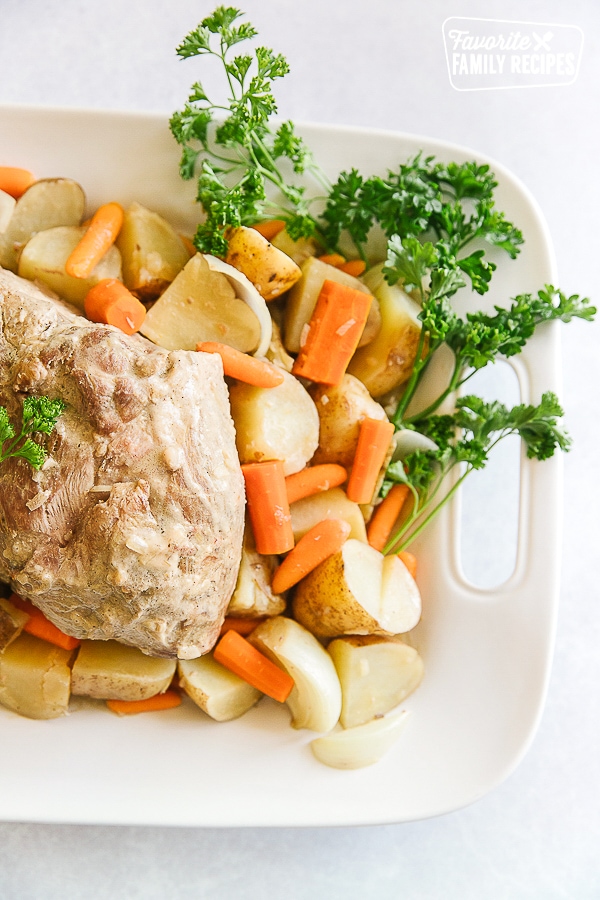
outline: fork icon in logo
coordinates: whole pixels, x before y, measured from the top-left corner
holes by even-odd
[[[547,31],[544,35],[540,37],[536,32],[533,32],[533,37],[537,43],[534,48],[534,52],[537,53],[542,47],[546,52],[550,52],[550,48],[549,43],[553,36],[553,32]]]

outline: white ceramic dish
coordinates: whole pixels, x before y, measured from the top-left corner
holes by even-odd
[[[504,780],[520,761],[533,738],[544,701],[552,653],[557,606],[560,526],[560,462],[557,458],[541,464],[522,461],[517,567],[508,582],[493,592],[477,590],[464,580],[458,558],[457,516],[450,510],[437,521],[418,548],[425,616],[414,638],[427,664],[425,682],[404,705],[411,713],[400,742],[378,765],[351,773],[329,769],[315,762],[307,743],[316,735],[290,729],[286,708],[266,700],[240,721],[216,725],[189,703],[169,712],[119,719],[99,704],[75,710],[69,717],[46,722],[31,721],[0,709],[0,819],[24,821],[207,826],[346,825],[402,822],[443,814],[476,800]],[[25,166],[41,177],[67,175],[82,182],[91,208],[108,199],[137,200],[166,215],[180,227],[192,230],[198,214],[193,186],[180,181],[177,171],[178,153],[163,116],[9,107],[0,108],[0,164]],[[444,160],[484,159],[469,150],[426,138],[353,129],[311,126],[302,129],[322,166],[332,175],[352,165],[367,174],[395,166],[421,149]],[[485,303],[503,303],[519,292],[535,290],[556,277],[547,229],[532,198],[510,173],[492,162],[499,181],[497,205],[523,229],[527,242],[516,263],[498,256],[499,267]],[[559,390],[559,346],[556,328],[549,327],[531,343],[516,365],[523,400],[538,399],[543,390]]]

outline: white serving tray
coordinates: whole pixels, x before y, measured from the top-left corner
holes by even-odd
[[[544,701],[550,669],[558,601],[561,511],[560,460],[555,458],[540,464],[522,459],[517,563],[514,573],[501,588],[489,592],[469,586],[460,569],[456,510],[447,510],[430,529],[418,548],[424,614],[414,640],[425,660],[426,674],[422,686],[403,704],[411,713],[400,741],[378,765],[346,773],[317,764],[308,745],[314,733],[290,729],[287,708],[265,699],[240,721],[217,725],[187,701],[176,710],[121,719],[99,704],[83,704],[64,719],[33,722],[0,708],[0,819],[38,822],[208,826],[351,825],[410,821],[446,813],[473,802],[502,782],[519,763],[534,736]],[[193,232],[198,215],[193,184],[178,179],[178,149],[168,131],[167,116],[3,106],[0,110],[0,164],[27,167],[39,177],[68,176],[82,182],[91,208],[111,199],[126,204],[135,199],[165,215],[180,228]],[[420,150],[444,160],[486,159],[464,148],[421,137],[339,127],[306,126],[301,129],[322,166],[334,177],[343,168],[355,167],[365,174],[383,173]],[[527,241],[516,263],[497,253],[499,265],[485,304],[506,304],[510,297],[556,279],[549,235],[537,206],[523,186],[497,162],[490,163],[498,178],[497,205],[522,229]],[[537,401],[544,390],[560,390],[560,359],[557,329],[550,325],[532,341],[515,365],[524,402]]]

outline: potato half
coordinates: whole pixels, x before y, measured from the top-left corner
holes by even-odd
[[[403,701],[421,682],[423,675],[423,662],[417,651],[397,638],[388,638],[377,635],[355,635],[335,639],[330,642],[327,649],[333,660],[342,688],[342,707],[340,722],[345,729],[363,724],[388,712]]]
[[[369,545],[354,539],[348,539],[340,551],[323,562],[297,585],[293,605],[294,617],[317,637],[335,637],[347,634],[381,634],[389,636],[408,632],[419,622],[421,611],[421,599],[416,583],[400,559],[395,556],[385,557]]]
[[[76,247],[86,230],[83,226],[59,226],[38,232],[28,241],[21,252],[18,265],[18,274],[22,277],[45,284],[58,295],[83,309],[85,297],[90,289],[102,279],[121,279],[121,257],[118,249],[113,245],[98,263],[88,278],[76,278],[66,274],[65,265],[72,251]]]
[[[163,692],[168,688],[176,669],[176,660],[149,657],[136,648],[126,646],[115,641],[86,640],[82,642],[73,667],[72,680],[72,691],[74,695],[83,695],[98,699],[116,699],[129,701],[142,700]]]
[[[50,719],[66,714],[69,702],[71,678],[69,663],[73,652],[59,648],[24,632],[7,647],[0,656],[0,703],[23,716],[36,719]]]
[[[296,264],[287,254],[276,248],[255,229],[243,226],[231,230],[227,233],[228,249],[225,261],[243,273],[250,281],[265,300],[270,301],[275,299],[289,289],[301,276],[300,268]]]
[[[251,619],[280,614],[285,608],[285,599],[281,596],[274,593],[271,588],[271,583],[274,572],[279,562],[277,556],[260,554],[256,550],[252,531],[247,522],[244,536],[244,540],[240,565],[236,586],[227,609],[227,615]]]
[[[405,725],[408,714],[407,710],[397,714],[386,716],[356,727],[331,733],[311,742],[311,748],[316,758],[325,765],[340,769],[356,769],[375,764],[388,752],[398,739]]]
[[[343,519],[351,525],[351,531],[349,537],[365,542],[367,541],[365,522],[359,505],[348,499],[344,490],[338,487],[327,490],[296,501],[290,505],[291,521],[295,542],[299,541],[310,529],[325,519]]]
[[[292,716],[292,725],[296,728],[304,728],[323,732],[332,729],[339,719],[342,700],[340,682],[331,658],[316,638],[294,620],[279,615],[259,625],[249,636],[249,641],[267,657],[287,671],[294,680],[294,686],[287,700]]]
[[[257,316],[247,303],[236,295],[235,288],[225,274],[212,270],[206,258],[198,254],[191,258],[167,289],[150,309],[140,330],[143,335],[167,350],[195,350],[198,342],[215,341],[227,344],[243,352],[255,352],[261,341],[261,325]]]
[[[405,382],[410,376],[416,357],[422,324],[418,318],[420,306],[397,285],[392,286],[383,280],[374,295],[378,298],[382,321],[381,330],[375,339],[367,346],[358,348],[348,365],[348,372],[363,382],[372,397],[379,397]]]
[[[319,438],[319,417],[314,403],[301,383],[292,375],[282,370],[284,381],[274,388],[262,389],[237,381],[230,389],[231,411],[236,430],[236,443],[241,462],[247,463],[278,459],[283,461],[285,476],[301,470],[312,457],[317,447]]]
[[[232,720],[242,715],[255,705],[263,697],[262,693],[216,661],[210,653],[197,659],[178,662],[178,670],[181,686],[188,696],[208,715],[215,720],[220,722]]]
[[[142,299],[149,299],[159,296],[174,279],[188,261],[190,256],[181,238],[170,224],[162,216],[135,202],[124,213],[123,224],[116,243],[122,258],[123,280],[127,288]]]
[[[22,248],[35,233],[59,226],[80,225],[85,205],[85,195],[80,185],[71,179],[62,178],[40,180],[32,184],[18,200],[5,231],[0,237],[0,264],[16,273],[19,255]]]

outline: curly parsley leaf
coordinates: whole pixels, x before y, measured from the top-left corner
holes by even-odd
[[[54,429],[58,419],[64,410],[66,405],[62,400],[58,399],[51,400],[46,397],[26,397],[23,404],[21,430],[17,437],[16,431],[9,419],[7,411],[4,407],[0,407],[0,463],[10,458],[21,458],[29,462],[34,469],[38,470],[42,467],[47,455],[45,449],[30,437],[36,434],[45,435],[50,435]]]

